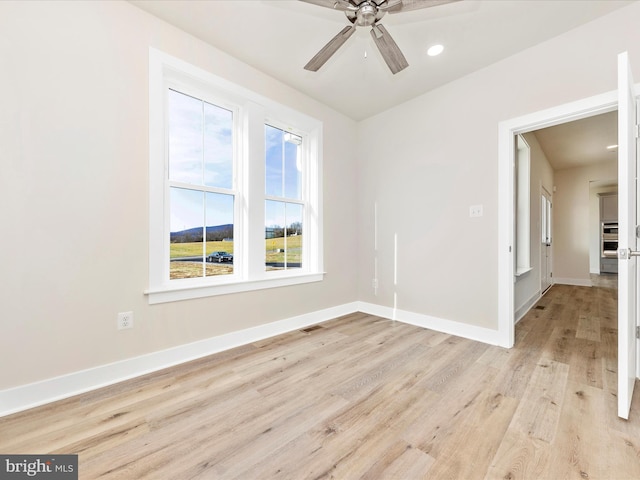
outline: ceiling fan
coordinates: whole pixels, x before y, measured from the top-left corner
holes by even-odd
[[[301,0],[308,3],[343,11],[352,25],[346,27],[335,36],[305,65],[304,69],[311,71],[318,71],[326,62],[348,39],[354,33],[357,26],[371,26],[371,35],[383,58],[394,75],[409,65],[401,50],[383,25],[378,23],[386,13],[392,14],[455,2],[460,0]]]

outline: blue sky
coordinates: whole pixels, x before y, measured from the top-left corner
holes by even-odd
[[[169,175],[171,180],[193,184],[224,188],[233,188],[233,112],[181,93],[169,90]],[[300,138],[267,124],[265,128],[266,174],[265,194],[269,196],[284,197],[297,199],[301,198],[301,169],[298,143]],[[202,227],[204,217],[207,226],[212,226],[233,223],[233,197],[229,195],[196,192],[187,189],[171,188],[170,230],[174,232],[196,227]],[[268,202],[265,211],[265,226],[290,224],[302,220],[302,207],[291,204],[287,207],[277,202]]]
[[[170,164],[170,176],[172,180],[215,187],[231,188],[233,180],[232,162],[233,158],[233,116],[231,111],[210,104],[186,95],[169,90],[170,114],[169,137]]]
[[[191,190],[178,188],[172,188],[170,193],[171,197],[170,231],[175,232],[197,227],[202,227],[204,217],[207,226],[213,226],[233,223],[233,196],[213,193],[203,193]]]
[[[287,140],[288,135],[284,131],[266,124],[265,129],[266,169],[266,195],[284,197],[295,199],[300,199],[301,195],[301,167],[299,164],[298,145]]]
[[[290,226],[292,223],[297,222],[302,223],[302,219],[303,207],[298,204],[270,201],[266,201],[265,214],[265,225],[269,227],[272,226]]]

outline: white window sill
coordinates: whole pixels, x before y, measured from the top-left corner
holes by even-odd
[[[533,268],[532,267],[528,267],[526,268],[520,268],[516,270],[515,275],[517,277],[519,277],[533,270]]]
[[[239,282],[213,285],[166,286],[166,287],[151,288],[143,292],[147,295],[149,304],[156,304],[214,296],[287,286],[322,281],[324,277],[324,273],[306,273],[302,274],[283,276],[282,277]]]

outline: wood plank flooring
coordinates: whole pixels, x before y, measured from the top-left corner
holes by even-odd
[[[353,314],[322,324],[319,328],[293,332],[12,416],[0,418],[0,453],[78,453],[80,479],[537,479],[640,479],[640,402],[636,394],[629,422],[616,418],[616,290],[607,287],[589,288],[555,285],[516,327],[516,347],[507,350],[363,314]]]

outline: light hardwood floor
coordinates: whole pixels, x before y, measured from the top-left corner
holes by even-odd
[[[554,286],[516,327],[517,346],[507,350],[363,314],[354,314],[308,329],[260,342],[60,402],[0,419],[0,453],[79,453],[80,479],[368,479],[640,479],[640,400],[633,403],[630,422],[616,417],[616,290],[591,287]]]

